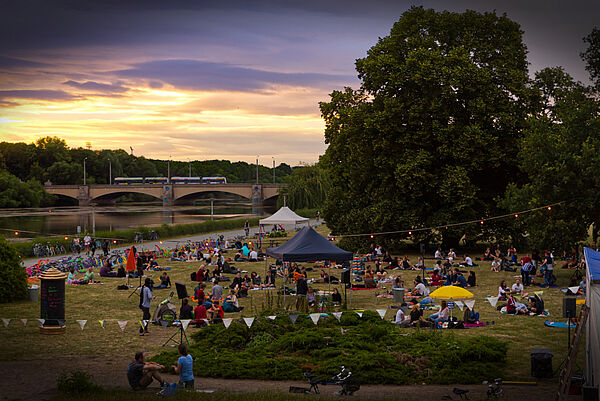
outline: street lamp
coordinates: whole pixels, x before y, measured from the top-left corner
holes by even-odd
[[[94,207],[98,204],[96,203],[91,203],[92,209],[92,233],[94,237],[95,235],[95,209]]]
[[[259,157],[257,154],[256,165],[256,184],[260,183],[259,182]]]
[[[272,157],[273,161],[273,184],[275,184],[275,161],[274,157]]]
[[[191,162],[188,158],[189,173],[189,178],[191,178]]]
[[[110,158],[109,161],[109,183],[107,184],[112,185],[112,162]]]
[[[84,187],[86,184],[86,162],[87,158],[86,156],[83,160],[83,171],[84,169],[83,183]]]

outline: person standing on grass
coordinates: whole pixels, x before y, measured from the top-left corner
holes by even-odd
[[[194,388],[193,361],[192,355],[188,354],[187,347],[184,343],[178,345],[178,351],[180,356],[177,361],[173,366],[173,370],[180,375],[179,383],[182,387],[187,388]]]
[[[546,252],[544,261],[541,267],[545,267],[545,272],[544,276],[545,284],[549,287],[553,282],[553,258],[550,252]]]
[[[250,229],[249,223],[248,220],[245,220],[244,225],[245,236],[248,237]]]
[[[134,361],[129,364],[127,368],[127,376],[129,384],[133,390],[142,390],[148,387],[152,382],[154,380],[161,384],[161,387],[167,387],[168,383],[157,373],[165,367],[154,362],[145,362],[145,357],[142,351],[136,352]]]
[[[154,298],[153,298],[151,289],[152,283],[151,279],[147,277],[144,284],[141,289],[140,298],[140,303],[139,307],[143,310],[142,324],[140,328],[140,336],[144,336],[145,334],[149,334],[148,329],[148,325],[151,318],[150,314],[151,302]]]

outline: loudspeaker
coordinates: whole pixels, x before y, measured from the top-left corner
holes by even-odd
[[[572,318],[576,317],[576,298],[570,297],[567,297],[563,298],[563,317],[568,318]]]
[[[341,272],[341,283],[348,284],[350,284],[350,270],[348,269],[346,269]]]
[[[538,378],[551,378],[553,375],[552,363],[552,359],[553,355],[550,349],[531,349],[531,376]]]
[[[186,286],[185,284],[179,282],[175,282],[176,289],[177,291],[177,295],[179,299],[183,299],[188,297]]]

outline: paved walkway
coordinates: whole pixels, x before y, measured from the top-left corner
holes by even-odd
[[[223,231],[211,233],[205,233],[197,235],[162,240],[162,246],[160,241],[145,241],[139,244],[135,244],[137,251],[150,250],[155,250],[157,245],[167,248],[174,248],[177,244],[189,241],[196,242],[202,241],[208,239],[217,239],[220,235],[232,239],[241,236],[245,236],[245,232],[242,228],[237,230]],[[56,260],[69,255],[57,255],[59,256],[46,257],[42,257],[26,259],[22,262],[24,267],[29,267],[35,264],[41,259]],[[131,244],[126,246],[122,246],[110,248],[110,251],[118,250],[123,251],[130,248]],[[322,221],[310,220],[309,222],[310,226],[314,227],[322,223]],[[251,236],[258,232],[258,227],[251,227],[250,232]],[[99,255],[102,251],[97,250],[96,254]],[[287,229],[294,229],[290,225]],[[85,256],[85,253],[80,254]]]

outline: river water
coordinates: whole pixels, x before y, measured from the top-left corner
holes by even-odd
[[[155,204],[132,204],[127,206],[87,207],[62,207],[11,209],[0,209],[0,234],[10,239],[34,237],[44,235],[71,235],[80,232],[91,232],[94,222],[96,231],[105,230],[115,230],[136,228],[140,226],[153,227],[163,225],[196,223],[212,219],[210,205],[204,206],[177,206],[165,207]],[[227,202],[213,205],[214,219],[233,217],[246,217],[251,216],[251,204],[247,202]]]

